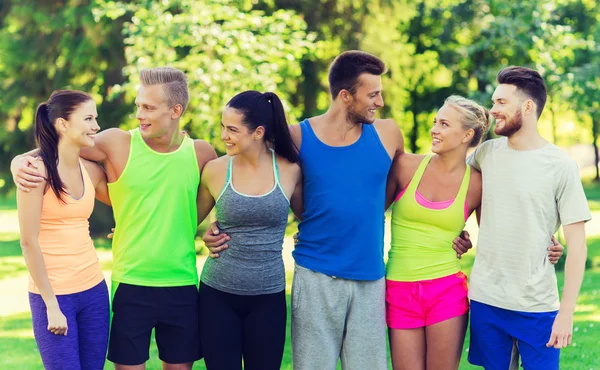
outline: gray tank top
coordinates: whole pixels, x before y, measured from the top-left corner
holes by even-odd
[[[227,233],[231,239],[228,243],[229,248],[219,254],[219,259],[208,258],[202,270],[201,281],[208,286],[228,293],[242,295],[253,295],[277,293],[285,289],[285,272],[282,257],[282,247],[288,217],[289,201],[280,183],[277,164],[273,153],[274,187],[267,193],[259,196],[245,195],[236,191],[232,182],[232,158],[230,159],[225,185],[215,204],[217,218],[221,232]]]

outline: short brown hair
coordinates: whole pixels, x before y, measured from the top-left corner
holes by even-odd
[[[547,94],[545,82],[538,72],[529,68],[518,66],[511,66],[501,70],[497,76],[497,82],[500,84],[507,84],[516,86],[518,90],[525,94],[534,101],[537,107],[537,117],[540,117],[544,108],[547,98]]]
[[[353,95],[358,87],[358,78],[363,73],[367,73],[378,76],[383,74],[386,70],[385,62],[375,56],[368,53],[356,50],[350,51],[345,51],[335,58],[331,65],[328,78],[331,92],[333,99],[335,100],[340,91],[344,89],[349,91]]]

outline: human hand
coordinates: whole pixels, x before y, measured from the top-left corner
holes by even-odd
[[[218,225],[218,221],[217,221],[210,224],[203,236],[202,239],[209,251],[209,256],[212,258],[218,258],[220,252],[228,248],[228,244],[224,244],[231,239],[227,234],[220,232]]]
[[[559,311],[554,321],[550,338],[546,345],[548,347],[553,347],[558,349],[566,347],[571,344],[572,338],[573,314],[563,314]]]
[[[457,254],[457,258],[461,258],[463,254],[468,252],[468,250],[472,248],[472,243],[470,239],[470,235],[467,230],[463,230],[460,235],[453,240],[453,244],[452,246],[454,250],[455,250]]]
[[[548,249],[548,259],[550,263],[555,264],[559,261],[562,256],[564,252],[564,246],[563,246],[559,243],[558,242],[554,236],[552,236],[552,243],[553,243],[550,247],[546,248]]]
[[[56,335],[62,335],[67,336],[68,327],[66,318],[58,306],[55,308],[47,308],[47,316],[48,324],[47,329],[51,332]]]
[[[41,161],[41,157],[25,156],[21,158],[17,157],[11,163],[10,170],[13,177],[13,180],[18,189],[28,192],[33,188],[36,188],[44,179],[38,168],[38,161]]]

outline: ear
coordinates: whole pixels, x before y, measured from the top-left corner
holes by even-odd
[[[175,105],[172,109],[171,119],[175,120],[176,119],[180,118],[183,113],[183,106],[180,104],[175,104]]]
[[[255,140],[262,140],[264,136],[265,130],[263,126],[258,126],[255,130],[253,134],[254,141]]]
[[[473,129],[469,129],[465,134],[465,135],[462,141],[464,143],[469,143],[471,142],[474,135],[474,131]]]
[[[55,123],[55,126],[58,131],[64,133],[69,127],[69,123],[63,118],[58,118]]]
[[[347,90],[346,89],[342,89],[339,94],[338,96],[341,100],[342,102],[346,103],[351,102],[351,101],[353,98],[352,94]]]
[[[523,109],[525,115],[534,114],[536,109],[535,108],[535,103],[530,99],[529,99],[525,101]]]

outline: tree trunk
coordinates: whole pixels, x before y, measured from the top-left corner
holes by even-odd
[[[303,78],[298,89],[299,95],[303,97],[304,106],[302,118],[312,117],[318,114],[317,105],[317,101],[318,93],[323,90],[319,78],[319,67],[316,60],[306,60],[302,61],[302,70]]]
[[[413,118],[413,126],[410,132],[409,137],[410,148],[412,153],[416,153],[419,148],[417,144],[417,140],[419,135],[419,130],[418,115],[419,113],[416,107],[416,103],[415,102],[417,98],[416,94],[413,90],[411,93],[411,110]]]

